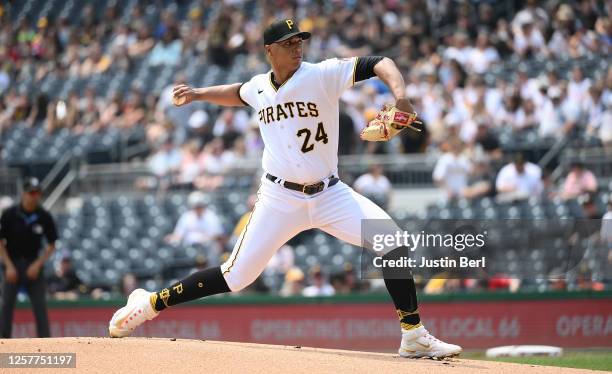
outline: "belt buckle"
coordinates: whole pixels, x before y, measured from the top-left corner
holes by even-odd
[[[308,185],[304,185],[302,189],[302,192],[306,194],[310,195],[323,191],[324,187],[324,183],[322,182],[317,182],[319,183]]]

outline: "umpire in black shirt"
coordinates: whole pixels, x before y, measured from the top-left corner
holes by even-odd
[[[57,232],[52,216],[44,209],[40,205],[42,194],[40,183],[36,178],[28,178],[24,184],[20,203],[5,210],[0,218],[0,257],[4,266],[4,278],[2,294],[2,307],[0,315],[0,328],[1,338],[11,338],[13,314],[17,294],[21,286],[25,287],[32,305],[36,321],[38,337],[50,337],[50,331],[46,303],[46,289],[42,270],[44,265],[55,249],[55,242],[57,238]],[[46,238],[47,245],[44,251],[40,253],[43,246],[43,237]]]

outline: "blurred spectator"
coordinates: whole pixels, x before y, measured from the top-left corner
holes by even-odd
[[[349,294],[355,292],[363,291],[370,284],[361,282],[357,278],[353,267],[351,263],[346,263],[343,268],[341,272],[334,273],[330,278],[330,282],[334,289],[336,294]]]
[[[207,206],[207,197],[202,192],[196,191],[190,194],[188,198],[188,204],[191,209],[181,215],[172,233],[166,237],[166,240],[171,243],[184,246],[199,245],[206,245],[216,240],[218,241],[222,240],[223,233],[223,226],[218,216],[211,210]]]
[[[180,165],[178,173],[177,182],[178,184],[183,185],[192,186],[192,184],[201,171],[199,160],[199,145],[197,140],[192,140],[184,145],[181,150]]]
[[[383,169],[381,165],[374,165],[370,167],[369,172],[358,177],[355,181],[353,185],[356,191],[370,199],[384,209],[388,206],[392,191],[392,186],[390,181],[383,173]]]
[[[595,193],[586,193],[579,196],[577,200],[581,203],[583,217],[589,219],[601,219],[602,215],[597,206],[596,201],[597,197]]]
[[[302,294],[303,296],[308,297],[333,296],[335,292],[334,288],[327,281],[324,275],[319,266],[314,266],[310,271],[311,284],[303,289]]]
[[[34,104],[31,109],[26,122],[30,127],[41,124],[45,119],[47,115],[47,109],[49,101],[47,95],[41,93],[37,95]]]
[[[497,138],[486,124],[480,123],[477,128],[475,139],[475,143],[472,152],[472,159],[476,159],[484,161],[499,160],[502,158],[503,154],[500,143]]]
[[[539,30],[543,32],[547,29],[549,21],[549,16],[546,11],[542,8],[538,6],[538,0],[527,0],[524,8],[517,12],[513,19],[512,24],[515,33],[519,32],[522,25],[526,19],[530,19],[534,21],[535,25]]]
[[[602,99],[602,106],[603,112],[593,118],[589,123],[587,129],[587,134],[597,137],[601,142],[607,152],[612,151],[612,92],[611,90],[606,99]],[[610,84],[612,87],[612,73],[609,78],[611,82]]]
[[[136,34],[132,32],[129,25],[122,23],[117,26],[117,31],[113,36],[111,41],[110,46],[111,51],[115,52],[119,51],[128,50],[135,43],[137,39]]]
[[[470,72],[478,74],[483,74],[489,69],[491,65],[499,61],[500,58],[498,53],[493,47],[489,45],[489,38],[488,34],[484,32],[479,32],[476,42],[476,47],[471,49],[466,64]]]
[[[180,169],[182,160],[182,155],[180,150],[173,144],[172,139],[168,138],[164,140],[161,148],[151,156],[148,162],[150,170],[163,182],[167,184]]]
[[[501,200],[509,200],[526,199],[530,197],[534,197],[539,198],[543,190],[542,177],[542,171],[540,167],[530,162],[525,162],[523,154],[517,154],[513,162],[504,166],[499,172],[496,181],[496,188],[498,196]]]
[[[123,275],[121,282],[121,291],[122,295],[126,297],[130,295],[133,291],[139,287],[137,278],[136,277],[133,273],[128,272]]]
[[[266,266],[265,271],[266,274],[284,274],[292,268],[294,267],[295,260],[295,256],[293,247],[287,244],[285,244],[274,254]]]
[[[572,69],[571,76],[567,88],[567,99],[572,102],[577,103],[583,103],[587,98],[591,84],[590,79],[584,77],[583,70],[577,66]]]
[[[447,292],[451,293],[459,291],[463,288],[462,280],[458,278],[454,275],[444,272],[437,274],[429,280],[427,282],[423,290],[424,294],[439,294]]]
[[[134,29],[137,30],[137,36],[135,41],[128,46],[128,54],[133,57],[138,57],[142,56],[151,50],[155,44],[154,40],[151,36],[150,26],[139,21],[134,23]]]
[[[536,108],[533,99],[527,99],[522,101],[522,105],[516,114],[513,123],[512,121],[513,131],[520,132],[536,128],[539,124],[540,118],[536,112]]]
[[[491,291],[496,291],[500,290],[510,292],[517,292],[519,288],[521,283],[520,279],[512,278],[505,274],[496,274],[492,276],[487,280],[487,289]]]
[[[189,126],[186,130],[187,134],[186,134],[189,138],[196,137],[201,139],[204,144],[209,142],[212,138],[213,134],[210,134],[210,137],[203,137],[201,136],[203,128],[206,127],[210,128],[209,119],[210,118],[207,112],[200,109],[193,112],[190,116],[187,122]],[[213,131],[208,131],[206,132],[210,133]],[[179,131],[179,129],[176,130]]]
[[[543,137],[553,137],[560,138],[570,133],[574,128],[578,119],[579,114],[577,104],[571,101],[563,100],[563,91],[559,88],[554,86],[548,89],[548,94],[549,100],[545,103],[541,113],[539,131],[539,135]]]
[[[137,93],[130,94],[122,107],[121,113],[114,125],[118,128],[126,129],[130,129],[135,127],[139,124],[141,124],[145,116],[145,110],[144,103],[142,99],[142,95]]]
[[[181,54],[182,46],[182,41],[177,38],[176,31],[173,27],[164,33],[161,39],[156,43],[151,52],[149,60],[149,65],[152,66],[168,65],[173,66],[178,65]]]
[[[223,164],[226,166],[226,170],[230,170],[234,168],[239,168],[243,166],[248,162],[250,158],[247,152],[246,143],[244,137],[238,137],[233,141],[233,146],[228,149],[225,149],[222,155]]]
[[[204,172],[211,174],[221,174],[228,166],[223,157],[224,147],[222,138],[215,138],[210,142],[205,145],[199,160],[201,168]]]
[[[606,245],[610,255],[612,255],[612,196],[610,196],[607,203],[607,209],[606,213],[602,216],[602,224],[600,234],[602,242]]]
[[[612,49],[612,19],[608,16],[600,16],[597,20],[595,26],[596,35],[595,38],[596,40],[595,45],[599,47],[600,51],[603,53],[609,54]]]
[[[449,151],[440,156],[434,168],[433,175],[433,180],[445,193],[448,199],[458,198],[462,195],[464,190],[467,186],[468,178],[473,166],[471,162],[466,156],[462,154],[463,150],[463,144],[459,139],[454,138],[449,141]]]
[[[83,63],[80,67],[80,76],[86,77],[95,74],[100,74],[105,72],[111,66],[112,62],[110,56],[103,54],[101,48],[99,44],[95,43],[89,49],[89,56],[85,59]]]
[[[538,55],[545,55],[549,53],[546,47],[546,43],[541,31],[535,26],[535,19],[531,14],[525,13],[521,15],[517,15],[515,21],[518,27],[514,30],[515,34],[514,37],[514,50],[520,57],[532,57]]]
[[[236,111],[229,109],[224,109],[215,122],[213,129],[213,135],[224,138],[224,144],[226,147],[230,146],[239,135],[247,129],[248,125],[248,115],[243,111]]]
[[[247,212],[242,215],[236,224],[232,232],[232,236],[229,243],[233,246],[238,239],[245,228],[249,220],[257,200],[257,196],[254,194],[248,197],[247,202]]]
[[[47,280],[48,291],[56,300],[75,300],[80,296],[78,295],[86,292],[86,287],[76,274],[71,258],[66,255],[62,257],[60,262],[56,268],[55,274]]]
[[[582,102],[581,110],[586,117],[587,129],[588,135],[593,135],[589,130],[600,120],[604,113],[605,109],[604,99],[602,87],[598,86],[590,86],[588,92],[588,94]]]
[[[474,161],[471,175],[468,181],[468,185],[463,189],[462,196],[467,199],[475,199],[490,195],[494,195],[495,176],[491,169],[489,161],[481,158]]]
[[[280,291],[279,295],[284,297],[293,296],[297,296],[302,295],[304,288],[304,274],[300,268],[296,267],[293,267],[287,271],[285,275],[284,282]]]
[[[123,95],[117,91],[112,97],[111,102],[107,104],[101,112],[100,117],[99,124],[100,128],[107,128],[112,126],[116,121],[122,113],[123,103]]]
[[[574,161],[572,165],[563,185],[563,188],[560,195],[564,199],[573,199],[585,193],[594,193],[597,189],[597,180],[594,174],[590,171],[584,168],[584,165],[578,161]]]

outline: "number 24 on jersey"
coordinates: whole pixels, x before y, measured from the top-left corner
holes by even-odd
[[[305,128],[298,130],[297,135],[300,139],[303,135],[304,137],[303,143],[302,145],[301,150],[304,154],[313,150],[315,145],[314,142],[310,144],[310,139],[312,134],[311,130],[307,128]],[[323,124],[323,122],[319,122],[317,126],[317,130],[315,136],[315,142],[323,142],[323,144],[328,144],[328,136],[325,131]]]

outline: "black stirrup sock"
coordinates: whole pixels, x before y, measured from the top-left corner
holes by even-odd
[[[409,268],[403,268],[403,269],[384,267],[383,272],[384,281],[387,289],[395,305],[397,314],[400,321],[401,329],[408,330],[422,326],[418,310],[418,304],[415,283]],[[408,249],[404,247],[400,247],[382,256],[383,260],[396,260],[403,256],[407,255]]]
[[[216,294],[231,292],[221,272],[220,266],[217,266],[198,271],[190,275],[186,278],[158,292],[155,292],[151,297],[151,304],[154,308],[158,312],[170,306]]]

